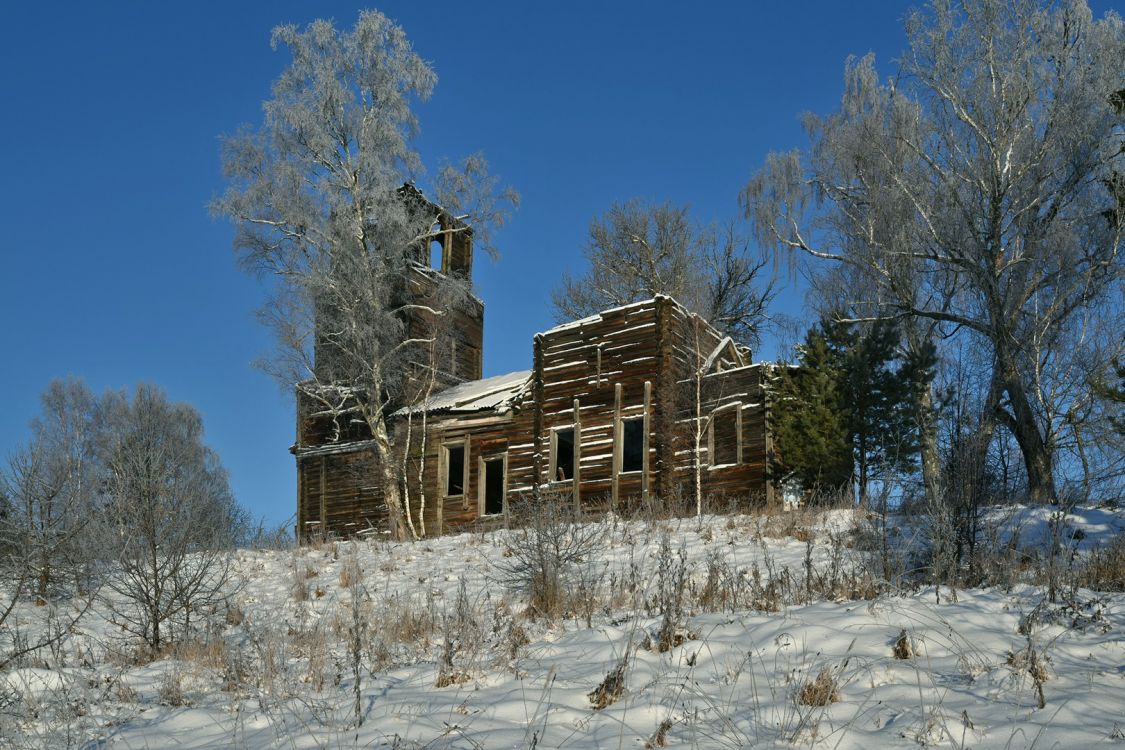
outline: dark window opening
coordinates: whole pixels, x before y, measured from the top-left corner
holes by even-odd
[[[643,456],[645,447],[644,424],[643,418],[635,418],[622,421],[621,472],[641,471],[643,467]]]
[[[734,465],[739,463],[738,450],[738,408],[727,408],[713,414],[712,421],[712,454],[711,465]]]
[[[554,431],[555,444],[554,449],[554,473],[553,480],[562,481],[572,479],[574,475],[574,462],[575,444],[573,427]]]
[[[371,433],[367,423],[360,417],[353,415],[342,415],[338,418],[339,430],[339,442],[349,442],[370,439]]]
[[[484,515],[495,515],[503,513],[504,489],[504,458],[488,459],[484,463]]]
[[[446,446],[446,496],[462,495],[464,491],[464,445]]]

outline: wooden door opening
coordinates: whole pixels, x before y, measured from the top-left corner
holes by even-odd
[[[506,456],[498,456],[482,460],[481,516],[501,515],[504,511],[504,500],[506,493]]]

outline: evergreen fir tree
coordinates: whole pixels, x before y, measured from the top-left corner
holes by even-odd
[[[819,327],[807,332],[806,343],[799,348],[800,361],[797,367],[785,368],[779,376],[776,386],[776,398],[771,417],[781,479],[794,479],[806,490],[826,489],[835,490],[851,481],[852,465],[847,418],[842,406],[838,363]]]
[[[879,320],[863,329],[856,325],[822,320],[821,326],[840,363],[841,388],[854,458],[859,503],[866,506],[868,490],[873,479],[884,477],[889,470],[910,468],[918,451],[917,431],[912,408],[910,373],[898,358],[901,339],[899,329],[893,321]]]
[[[772,425],[784,475],[797,480],[805,490],[840,487],[853,482],[857,485],[859,502],[865,505],[871,481],[884,478],[891,471],[912,471],[919,448],[919,394],[931,383],[937,358],[932,346],[914,356],[900,357],[901,334],[893,321],[878,321],[865,327],[826,318],[809,331],[801,349],[798,367],[786,370],[779,378]]]

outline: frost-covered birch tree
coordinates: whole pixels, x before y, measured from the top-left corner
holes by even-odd
[[[753,255],[732,223],[724,226],[694,223],[686,207],[663,204],[649,204],[635,198],[615,205],[591,221],[584,255],[590,270],[578,276],[567,274],[552,295],[557,320],[563,322],[591,315],[606,309],[665,294],[672,297],[739,342],[756,347],[768,318],[768,307],[774,295],[773,284],[766,271],[767,262]]]
[[[411,350],[431,344],[433,336],[408,330],[407,318],[415,314],[439,316],[445,313],[406,293],[409,269],[439,218],[436,206],[404,183],[424,178],[423,161],[411,143],[419,127],[413,107],[430,96],[437,79],[433,70],[414,50],[401,27],[376,11],[363,11],[352,30],[338,31],[329,20],[317,20],[303,30],[291,25],[273,29],[272,46],[286,48],[292,58],[265,103],[263,124],[223,139],[222,158],[229,189],[211,205],[215,213],[231,218],[236,227],[235,248],[245,269],[266,279],[272,295],[261,315],[277,336],[277,348],[266,365],[285,390],[295,388],[323,415],[361,419],[369,431],[394,532],[406,535],[399,478],[386,422],[389,408],[403,402]],[[499,190],[480,155],[444,167],[429,181],[433,200],[462,221],[457,231],[473,231],[473,246],[494,253],[489,228],[500,223],[516,194]]]
[[[1097,21],[1081,0],[1043,6],[1032,0],[936,0],[906,19],[909,44],[898,75],[881,83],[871,56],[846,64],[844,93],[839,109],[826,117],[806,116],[809,149],[770,155],[742,194],[745,211],[762,243],[849,267],[869,282],[857,286],[870,296],[849,300],[853,308],[873,310],[872,317],[902,317],[940,324],[944,335],[969,336],[990,360],[985,399],[976,432],[985,451],[997,424],[1010,431],[1020,447],[1031,500],[1057,498],[1058,452],[1074,402],[1074,357],[1098,358],[1097,320],[1120,315],[1122,215],[1112,191],[1123,160],[1122,114],[1113,101],[1125,87],[1125,26],[1114,12]]]

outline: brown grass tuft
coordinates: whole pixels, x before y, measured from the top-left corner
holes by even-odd
[[[913,659],[914,654],[914,650],[912,642],[905,629],[902,629],[893,647],[893,654],[896,659],[903,660]]]
[[[627,663],[627,656],[625,656],[618,663],[607,675],[603,681],[592,691],[587,696],[595,710],[600,710],[615,703],[623,693],[625,688],[625,678]]]
[[[656,731],[649,740],[645,742],[644,747],[648,750],[654,748],[665,747],[667,744],[667,732],[672,728],[673,724],[672,720],[666,718],[661,722]]]
[[[814,680],[805,683],[800,689],[798,695],[798,704],[812,706],[826,706],[839,700],[839,695],[837,683],[829,668],[824,668]]]

